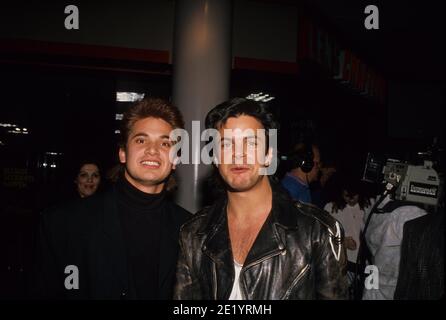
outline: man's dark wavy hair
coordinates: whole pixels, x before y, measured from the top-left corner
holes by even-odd
[[[268,142],[268,133],[270,129],[279,129],[279,125],[275,120],[273,115],[267,108],[267,106],[263,103],[243,98],[236,97],[218,105],[208,112],[205,121],[205,125],[207,129],[211,128],[218,129],[225,124],[228,119],[232,117],[238,117],[242,115],[252,116],[261,122],[266,131],[267,139]]]

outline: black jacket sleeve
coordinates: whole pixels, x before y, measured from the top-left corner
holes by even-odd
[[[64,281],[63,274],[60,269],[56,260],[56,255],[53,247],[54,241],[54,235],[51,231],[51,217],[52,213],[42,213],[36,237],[36,244],[34,254],[34,260],[29,285],[29,290],[30,298],[37,299],[50,299],[61,298],[63,295],[63,285]]]

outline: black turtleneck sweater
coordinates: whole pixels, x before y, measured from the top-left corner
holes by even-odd
[[[148,299],[153,300],[158,299],[158,290],[159,286],[158,282],[161,228],[161,219],[165,206],[165,191],[158,194],[147,194],[132,186],[124,177],[117,182],[117,198],[118,208],[125,244],[128,262],[129,278],[129,284],[135,288],[136,299]]]

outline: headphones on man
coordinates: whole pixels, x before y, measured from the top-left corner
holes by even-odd
[[[291,164],[291,169],[297,168],[301,168],[301,169],[304,173],[308,173],[313,169],[314,165],[314,160],[313,162],[314,155],[312,149],[312,145],[306,144],[308,143],[303,143],[298,146],[296,150],[289,155],[288,158]]]

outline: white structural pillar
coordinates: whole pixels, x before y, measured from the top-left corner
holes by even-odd
[[[173,103],[182,111],[189,136],[190,156],[189,160],[190,164],[182,164],[178,166],[177,173],[179,188],[176,199],[179,205],[194,213],[202,207],[202,184],[204,179],[210,172],[210,165],[201,164],[200,155],[203,144],[192,146],[192,121],[200,121],[200,132],[196,133],[198,140],[204,127],[204,120],[207,113],[211,108],[229,98],[231,65],[232,0],[177,0],[175,11],[174,44],[173,51]]]

